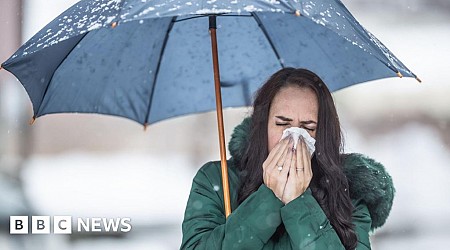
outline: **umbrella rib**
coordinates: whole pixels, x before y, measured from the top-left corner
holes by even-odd
[[[180,22],[189,20],[198,18],[207,17],[211,15],[197,15],[195,16],[189,17],[181,19],[177,19],[176,21],[173,22]],[[252,15],[218,15],[216,16],[225,17],[252,17]]]
[[[265,27],[262,23],[258,16],[254,13],[251,13],[251,14],[256,22],[257,22],[264,35],[268,41],[278,60],[282,68],[285,68],[285,66],[282,59],[279,54],[277,49],[276,49],[274,44],[267,31]]]
[[[225,14],[221,15],[217,15],[217,16],[224,17],[253,17],[253,16],[252,14],[248,15],[241,15],[237,14],[239,15],[233,14]]]
[[[198,18],[206,17],[208,15],[196,15],[198,16],[186,17],[188,18],[179,19],[172,22],[178,22],[185,21]]]
[[[163,42],[161,51],[159,57],[158,63],[156,69],[155,74],[153,78],[153,84],[150,95],[149,102],[148,106],[147,111],[146,117],[144,122],[144,126],[147,126],[149,117],[155,89],[157,77],[160,69],[162,59],[161,61],[161,59],[164,53],[169,36],[169,34],[174,25],[175,21],[176,21],[176,17],[173,17],[169,25]]]

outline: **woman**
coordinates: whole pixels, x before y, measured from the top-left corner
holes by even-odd
[[[221,184],[220,162],[209,162],[200,169],[194,179],[183,222],[183,241],[180,249],[370,249],[369,232],[383,225],[391,209],[394,192],[392,181],[382,165],[364,156],[357,154],[342,155],[342,141],[339,121],[331,94],[320,78],[310,71],[303,69],[286,68],[275,73],[258,91],[253,107],[253,115],[235,128],[229,147],[232,158],[228,161],[232,214],[226,219],[224,214],[223,195]],[[316,141],[314,155],[309,154],[304,139],[300,137],[297,147],[293,149],[294,140],[290,137],[280,140],[283,131],[291,127],[299,127],[306,130]]]

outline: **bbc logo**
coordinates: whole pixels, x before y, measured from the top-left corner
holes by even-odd
[[[31,223],[29,223],[29,216],[10,216],[10,234],[29,234],[29,226],[31,226],[31,234],[50,234],[51,227],[53,230],[53,234],[72,234],[72,216],[53,216],[53,228],[51,225],[51,216],[31,216]],[[128,218],[100,218],[97,217],[93,218],[77,218],[74,229],[78,232],[121,232],[126,233],[131,231],[132,227],[130,223],[132,219]]]
[[[50,221],[50,216],[31,216],[31,234],[50,234],[50,230],[51,226]],[[53,234],[72,234],[72,216],[53,216]],[[10,234],[29,234],[29,220],[28,216],[10,216]]]

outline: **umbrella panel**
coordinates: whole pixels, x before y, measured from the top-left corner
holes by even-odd
[[[144,23],[131,22],[113,29],[99,29],[88,33],[80,43],[75,47],[56,71],[49,85],[47,93],[37,115],[64,112],[100,113],[127,117],[144,124],[145,120],[153,82],[155,75],[164,38],[164,30],[167,30],[171,22],[171,18],[163,18]]]

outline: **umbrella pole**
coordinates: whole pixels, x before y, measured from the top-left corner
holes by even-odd
[[[223,120],[222,105],[221,91],[220,82],[219,65],[218,56],[217,41],[216,32],[216,17],[217,16],[213,15],[209,17],[209,28],[211,39],[212,49],[212,53],[214,76],[215,89],[216,101],[216,109],[218,125],[219,138],[220,150],[221,162],[222,182],[224,199],[225,215],[227,218],[231,213],[230,196],[229,191],[228,172],[226,154],[225,141]]]

